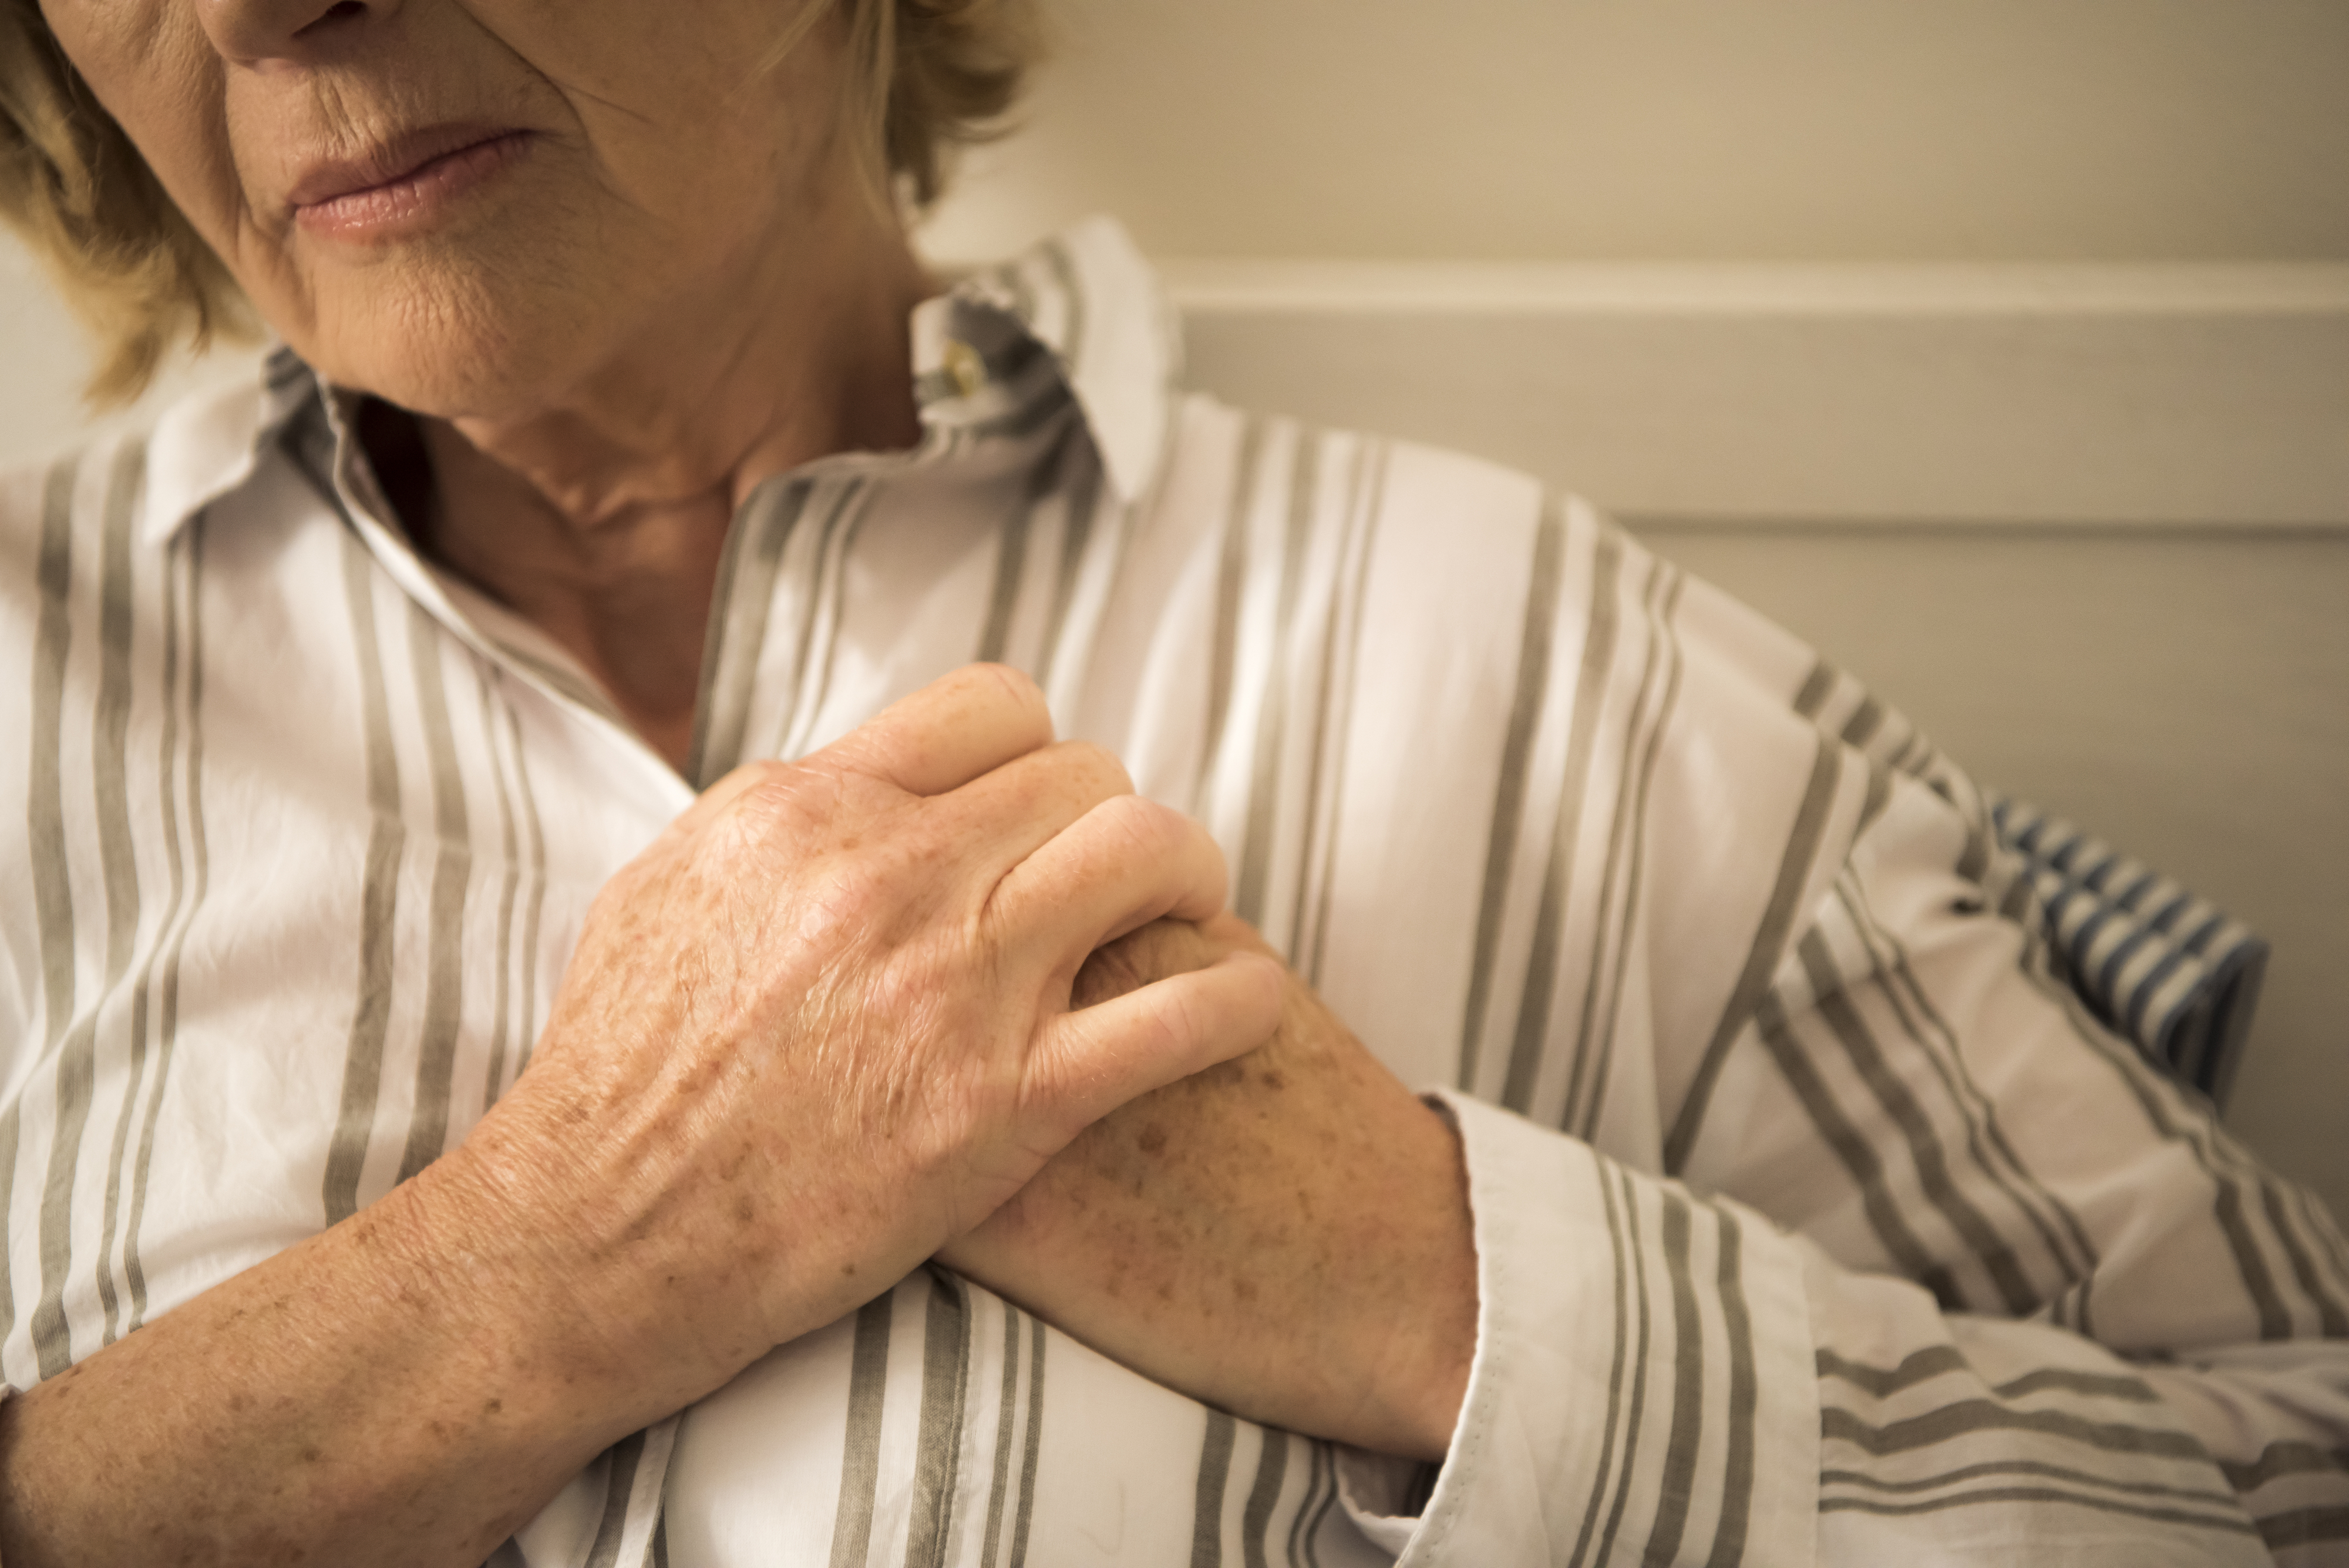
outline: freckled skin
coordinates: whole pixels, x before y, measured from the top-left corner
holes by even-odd
[[[940,1254],[948,1263],[1144,1374],[1250,1418],[1413,1457],[1441,1459],[1464,1396],[1475,1331],[1475,1268],[1456,1139],[1446,1121],[1393,1078],[1299,979],[1290,975],[1278,1031],[1259,1049],[1135,1099],[1087,1129],[983,1226]],[[1094,1002],[1235,950],[1266,950],[1247,925],[1224,914],[1202,925],[1161,920],[1092,955],[1078,977],[1075,1000]]]
[[[1085,1126],[1137,1095],[1251,1046],[1272,1028],[1279,999],[1276,967],[1247,957],[1072,1012],[1069,984],[1096,946],[1166,912],[1203,917],[1223,901],[1222,861],[1203,830],[1132,796],[1122,768],[1093,747],[1052,745],[1040,691],[1011,672],[980,667],[944,679],[813,759],[748,768],[713,788],[598,896],[528,1069],[460,1147],[358,1213],[166,1313],[62,1376],[0,1405],[0,1557],[12,1568],[87,1563],[305,1562],[344,1568],[474,1568],[598,1451],[717,1388],[756,1357],[852,1310],[995,1210]]]

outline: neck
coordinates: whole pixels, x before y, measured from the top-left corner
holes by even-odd
[[[694,297],[680,300],[624,352],[538,407],[496,417],[418,420],[407,446],[423,503],[402,507],[421,550],[546,630],[599,680],[647,741],[680,769],[689,747],[712,593],[726,532],[740,504],[763,480],[835,452],[899,450],[919,439],[909,368],[908,315],[932,286],[895,223],[877,214],[842,213]],[[369,440],[380,463],[400,468],[398,436]]]

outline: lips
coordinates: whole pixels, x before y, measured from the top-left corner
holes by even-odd
[[[451,124],[403,134],[349,158],[321,160],[305,166],[286,198],[294,217],[305,229],[352,238],[377,236],[429,221],[463,192],[497,171],[527,146],[529,133],[509,128],[474,124]]]

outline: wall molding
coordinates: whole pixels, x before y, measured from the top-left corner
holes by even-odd
[[[1162,264],[1185,323],[1193,380],[1239,404],[1477,451],[1662,525],[1781,524],[2349,531],[2349,265],[1811,265],[1405,264],[1188,259]]]

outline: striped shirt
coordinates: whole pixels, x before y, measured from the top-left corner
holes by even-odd
[[[557,645],[409,548],[350,433],[354,402],[280,355],[263,387],[181,407],[153,432],[0,479],[0,660],[30,675],[0,692],[0,805],[26,827],[0,843],[1,1376],[22,1389],[381,1195],[453,1146],[522,1070],[592,895],[707,783],[745,758],[800,755],[959,663],[1000,658],[1038,677],[1062,732],[1113,748],[1143,790],[1206,821],[1230,859],[1235,902],[1404,1078],[1442,1090],[1463,1134],[1480,1272],[1479,1332],[1469,1393],[1445,1463],[1430,1473],[1250,1425],[1143,1380],[982,1290],[929,1269],[596,1461],[499,1554],[505,1565],[1458,1563],[2323,1563],[2349,1552],[2349,1250],[2319,1203],[2270,1173],[2054,979],[2023,872],[1968,781],[1899,714],[1773,626],[1526,477],[1460,456],[1243,413],[1182,391],[1173,317],[1120,234],[1096,223],[961,285],[914,319],[924,439],[911,453],[828,457],[761,486],[730,535],[689,768],[667,766]]]

